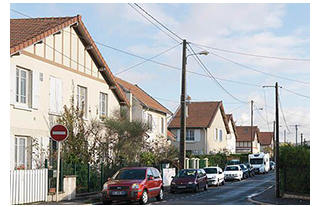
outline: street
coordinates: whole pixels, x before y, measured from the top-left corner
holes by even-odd
[[[215,187],[211,187],[206,191],[202,190],[197,193],[188,192],[171,194],[170,192],[165,193],[164,200],[159,202],[154,198],[150,199],[148,205],[244,205],[253,204],[247,201],[247,197],[253,194],[258,193],[264,190],[268,187],[274,184],[275,173],[272,171],[265,175],[261,174],[241,181],[230,181],[226,182],[224,186]],[[135,205],[139,203],[117,202],[113,202],[114,205],[118,204],[123,205],[131,204]],[[100,202],[99,205],[103,205]]]

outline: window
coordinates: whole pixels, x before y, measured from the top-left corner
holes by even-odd
[[[243,142],[238,142],[240,143],[240,147],[243,147]]]
[[[189,141],[194,141],[195,140],[194,135],[194,130],[192,129],[187,129],[186,134],[186,140]]]
[[[247,142],[244,142],[244,147],[247,147]]]
[[[77,105],[80,111],[81,110],[82,110],[84,114],[84,117],[87,117],[87,88],[83,87],[78,85],[77,88]]]
[[[107,117],[108,103],[108,95],[104,93],[100,92],[100,100],[99,105],[100,111],[99,109],[100,113],[100,119],[103,120]]]
[[[222,130],[219,130],[219,140],[221,143],[223,139],[222,136]]]
[[[248,147],[251,147],[251,142],[248,142]]]
[[[152,175],[154,177],[152,172],[149,167],[147,170],[147,176],[148,180]]]
[[[216,127],[215,129],[215,140],[218,141],[218,133],[219,131]]]
[[[29,71],[20,68],[16,68],[16,102],[24,104],[28,104],[29,86]]]
[[[239,142],[236,142],[236,147],[239,147]]]
[[[152,116],[153,115],[149,114],[148,115],[147,123],[150,130],[152,131],[152,120],[153,122]]]
[[[29,159],[28,158],[27,148],[28,144],[28,138],[26,137],[15,137],[14,144],[15,142],[14,154],[15,168],[18,169],[26,169],[28,166],[28,160],[31,160]]]
[[[58,78],[52,77],[50,77],[50,113],[58,114],[62,113],[62,91],[63,93],[62,84],[62,80]]]
[[[158,170],[154,168],[151,168],[152,172],[154,176],[154,179],[158,179],[161,178],[160,174]]]
[[[165,128],[164,118],[161,118],[161,133],[164,134],[164,126]]]

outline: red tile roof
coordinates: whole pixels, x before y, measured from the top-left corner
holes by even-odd
[[[106,82],[111,86],[113,86],[117,98],[121,104],[125,104],[129,106],[129,103],[126,98],[123,92],[118,85],[113,75],[101,54],[92,38],[88,32],[82,21],[81,14],[73,17],[63,17],[41,18],[10,19],[10,55],[12,55],[35,43],[36,43],[57,32],[68,26],[78,23],[76,28],[80,35],[78,36],[83,40],[82,42],[87,46],[92,46],[91,54],[97,62],[99,67],[107,69],[101,72],[101,73]]]
[[[238,136],[236,141],[251,141],[251,126],[238,126],[236,127],[237,133]],[[253,126],[253,136],[254,134],[254,137],[257,132],[258,142],[259,140],[259,136],[258,134],[259,130],[257,126]]]
[[[176,141],[176,137],[177,137],[175,134],[168,130],[167,131],[167,137],[171,139],[172,141]]]
[[[188,107],[188,116],[186,119],[186,124],[187,128],[209,128],[214,119],[218,111],[218,109],[220,109],[222,114],[224,123],[227,131],[227,133],[229,133],[229,129],[227,121],[227,118],[221,101],[214,101],[210,102],[191,102],[191,103]],[[181,112],[180,107],[177,112],[175,114],[171,122],[170,123],[168,128],[180,128],[180,120]]]
[[[260,144],[263,145],[270,145],[273,139],[273,132],[259,132]]]
[[[153,110],[161,112],[168,114],[172,114],[172,112],[170,111],[156,100],[147,93],[137,85],[136,84],[134,85],[117,77],[116,78],[117,82],[123,87],[127,90],[131,92],[133,95],[135,97],[147,107]]]
[[[229,123],[231,120],[231,122],[234,132],[236,140],[237,140],[238,134],[237,135],[237,130],[235,122],[233,118],[233,115],[231,114],[226,114],[227,119],[227,123]]]

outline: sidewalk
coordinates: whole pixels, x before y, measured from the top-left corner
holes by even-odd
[[[310,205],[310,200],[293,199],[289,198],[276,198],[275,195],[275,188],[274,186],[257,195],[251,197],[249,200],[250,201],[256,204],[266,205],[270,204],[268,205]]]

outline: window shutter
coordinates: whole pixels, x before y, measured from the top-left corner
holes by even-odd
[[[196,142],[200,142],[201,130],[199,129],[195,129],[194,132],[195,140]]]
[[[16,89],[16,65],[14,64],[10,64],[10,104],[14,104],[15,102],[15,97],[16,93],[15,95]]]
[[[32,73],[32,108],[37,109],[38,109],[39,105],[39,73],[34,71]]]
[[[50,77],[50,112],[57,112],[55,111],[56,109],[56,104],[55,100],[56,94],[55,92],[56,88],[56,81],[55,81],[56,79],[52,77]]]
[[[56,112],[61,113],[62,111],[62,92],[63,94],[62,85],[62,80],[60,79],[56,79],[56,98],[55,96],[56,100]]]

